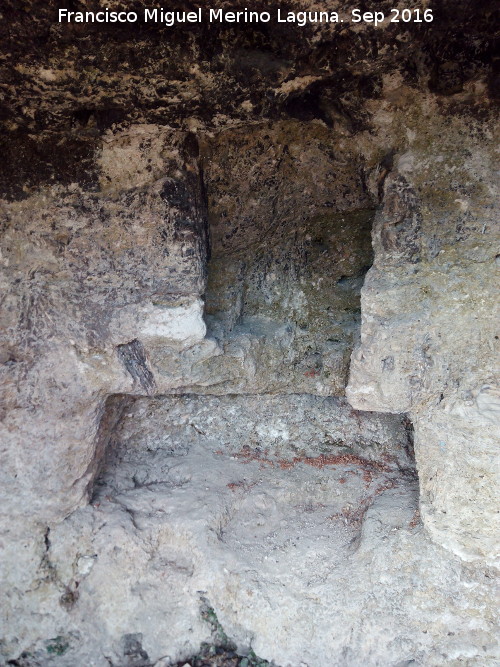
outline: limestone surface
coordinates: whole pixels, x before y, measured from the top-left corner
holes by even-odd
[[[494,587],[498,573],[498,455],[500,404],[498,361],[498,76],[494,68],[498,9],[494,0],[429,2],[436,20],[425,23],[277,25],[165,26],[58,24],[56,1],[3,0],[0,19],[0,527],[0,664],[22,667],[169,667],[196,654],[218,626],[250,661],[255,654],[281,667],[385,665],[490,666],[498,664]],[[289,0],[281,9],[317,10],[313,0]],[[394,2],[367,0],[366,7],[390,13]],[[348,15],[354,3],[332,2],[330,9]],[[80,0],[73,5],[95,10],[95,2]],[[213,8],[227,8],[227,0],[213,0]]]
[[[409,413],[414,425],[417,463],[421,487],[421,508],[425,526],[440,543],[466,559],[485,559],[492,563],[498,556],[500,528],[496,492],[499,483],[498,446],[500,436],[499,405],[499,317],[497,252],[500,233],[496,211],[500,200],[497,180],[493,177],[496,157],[485,137],[494,135],[495,128],[471,141],[461,155],[453,148],[459,136],[470,135],[470,127],[465,128],[459,118],[445,128],[436,117],[434,125],[417,134],[412,147],[398,159],[396,173],[387,177],[383,203],[373,227],[374,265],[368,273],[362,291],[361,342],[353,354],[347,396],[351,404],[359,409]]]
[[[407,432],[397,417],[372,415],[370,423],[359,422],[346,403],[306,396],[243,399],[239,397],[210,398],[188,396],[139,400],[127,407],[90,503],[45,534],[41,544],[31,546],[41,557],[36,585],[24,595],[8,595],[10,611],[19,618],[16,637],[33,636],[32,625],[36,614],[39,640],[30,645],[25,665],[166,665],[189,659],[212,634],[201,610],[209,608],[242,656],[252,652],[282,667],[346,665],[493,665],[498,658],[494,615],[489,609],[493,573],[487,568],[471,568],[430,540],[420,521],[418,506],[418,484],[406,454]],[[323,437],[326,429],[332,437],[351,431],[350,451]],[[35,613],[39,601],[56,613]],[[277,407],[293,417],[285,427]]]

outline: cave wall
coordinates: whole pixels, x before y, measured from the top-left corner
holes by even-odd
[[[383,201],[373,227],[374,263],[363,285],[361,343],[353,354],[347,395],[351,404],[359,409],[409,413],[415,428],[417,463],[421,487],[421,507],[425,526],[439,543],[468,559],[481,558],[494,559],[498,531],[495,492],[497,473],[494,454],[498,441],[499,396],[496,363],[498,356],[498,301],[495,287],[498,282],[498,186],[495,176],[495,124],[441,115],[431,103],[420,108],[421,118],[414,130],[407,126],[411,139],[406,152],[397,156],[392,173],[385,180]]]
[[[160,631],[171,640],[171,660],[185,658],[208,634],[198,615],[198,592],[208,580],[225,624],[242,645],[251,642],[268,658],[297,664],[313,629],[319,638],[307,650],[310,664],[320,665],[325,644],[349,664],[370,660],[370,648],[381,627],[366,627],[344,612],[352,562],[364,566],[353,597],[362,606],[371,604],[362,591],[373,577],[371,561],[390,578],[405,567],[418,569],[435,622],[431,641],[421,635],[426,615],[410,605],[412,586],[402,578],[397,622],[381,585],[373,607],[390,629],[376,660],[410,660],[421,652],[428,664],[441,664],[442,655],[490,659],[493,645],[490,610],[476,623],[472,609],[490,609],[482,569],[495,555],[494,449],[498,440],[498,391],[495,281],[498,195],[494,178],[496,78],[491,64],[494,3],[486,3],[479,17],[471,3],[440,2],[440,19],[412,34],[408,26],[330,28],[225,29],[209,34],[198,26],[188,35],[141,28],[140,34],[77,26],[54,26],[51,1],[40,7],[6,1],[0,33],[6,47],[1,69],[4,94],[2,183],[1,484],[2,548],[8,571],[3,583],[5,660],[62,635],[86,646],[78,659],[103,663],[103,650],[124,662],[124,638],[140,630],[154,660],[166,654]],[[286,624],[275,624],[283,582],[260,561],[222,574],[219,565],[245,562],[247,551],[221,559],[220,544],[198,531],[200,521],[214,528],[239,503],[222,501],[216,513],[195,515],[191,532],[182,529],[183,511],[167,529],[159,507],[116,502],[122,469],[107,461],[117,428],[125,441],[147,449],[146,405],[130,397],[205,394],[205,409],[236,410],[227,394],[270,393],[328,396],[335,429],[356,433],[363,412],[408,413],[414,423],[421,510],[425,528],[413,544],[403,530],[402,547],[388,575],[394,526],[419,532],[414,481],[376,502],[349,537],[359,548],[348,563],[332,584],[328,567],[319,571],[332,587],[307,602],[307,617],[321,619],[314,627],[299,614],[309,587],[301,580],[290,593]],[[157,585],[156,554],[160,563],[178,564],[162,591],[187,612],[150,634],[150,618],[164,609],[150,590]],[[286,397],[278,410],[272,400],[252,433],[284,448],[283,432],[266,424],[281,409],[301,411],[315,398]],[[401,417],[375,415],[370,443],[377,462],[387,450],[376,446],[378,432],[401,451]],[[282,495],[280,506],[294,498],[306,514],[334,494],[326,474],[313,495]],[[455,590],[454,627],[459,628],[465,648],[449,636],[438,607],[451,604],[445,580]],[[255,520],[273,504],[266,495],[244,510],[244,520]],[[242,481],[231,467],[212,493],[234,497],[228,485]],[[338,637],[328,636],[331,608],[346,618]],[[255,605],[239,603],[242,590],[260,588]],[[288,450],[289,458],[326,455],[321,449]],[[281,488],[308,489],[302,472]],[[135,414],[139,432],[132,439],[124,423]],[[158,406],[159,424],[178,399]],[[101,482],[105,508],[88,503],[99,491]],[[362,473],[351,483],[364,499]],[[183,561],[185,549],[195,549],[195,564]],[[202,468],[200,453],[194,447],[192,467]],[[251,573],[262,568],[267,588]],[[139,582],[132,573],[137,567],[148,574]],[[475,594],[468,594],[464,579],[475,582]],[[461,558],[480,569],[465,571]],[[256,453],[258,470],[268,454]],[[211,502],[200,493],[197,508]],[[452,553],[444,561],[441,545]]]
[[[204,290],[206,245],[205,213],[197,173],[188,171],[178,153],[175,136],[161,129],[141,126],[113,141],[105,140],[97,158],[102,166],[102,190],[98,193],[57,186],[21,201],[2,203],[3,234],[2,245],[4,291],[2,315],[3,401],[2,441],[6,457],[1,471],[5,498],[1,509],[6,517],[21,514],[28,519],[42,522],[63,517],[82,501],[95,471],[96,436],[106,397],[115,393],[148,393],[154,390],[154,381],[148,368],[147,348],[163,343],[178,351],[204,338],[201,294]],[[158,159],[163,150],[162,169],[173,176],[157,179],[154,170],[148,181],[140,170],[140,160]],[[130,174],[131,159],[139,170]]]
[[[244,376],[220,385],[220,390],[255,392],[279,391],[341,396],[345,388],[350,357],[360,319],[360,289],[364,274],[372,261],[371,230],[375,203],[363,183],[363,158],[355,152],[340,147],[325,124],[289,121],[224,131],[207,142],[204,174],[207,188],[211,250],[205,299],[205,315],[210,335],[218,340],[224,349],[238,350],[245,357]],[[212,368],[211,375],[217,377],[217,368]]]

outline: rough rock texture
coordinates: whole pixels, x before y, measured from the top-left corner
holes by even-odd
[[[346,384],[350,355],[359,325],[359,292],[364,275],[372,260],[370,233],[375,202],[364,185],[361,156],[331,142],[332,134],[324,124],[294,122],[260,125],[221,133],[207,145],[206,173],[211,245],[205,312],[210,334],[234,350],[241,347],[246,358],[246,377],[231,385],[224,383],[225,390],[307,392],[326,395],[342,395]]]
[[[496,129],[484,122],[480,125],[458,119],[446,120],[437,116],[420,130],[406,153],[398,157],[394,172],[386,179],[383,204],[376,216],[373,232],[375,259],[362,290],[362,315],[361,344],[354,353],[347,395],[352,405],[359,409],[409,413],[415,428],[416,452],[421,488],[421,508],[426,529],[442,544],[465,558],[497,558],[500,530],[498,507],[498,467],[496,457],[499,438],[500,395],[499,355],[498,246],[500,239],[497,210],[500,199],[495,171],[496,156],[491,141]],[[469,137],[467,148],[455,149],[460,137]]]
[[[118,123],[152,123],[193,131],[280,117],[320,120],[346,137],[372,124],[365,105],[367,100],[380,98],[383,76],[399,72],[406,84],[462,104],[471,81],[482,83],[491,98],[498,96],[498,74],[494,66],[495,40],[494,26],[499,14],[496,0],[483,0],[480,6],[473,0],[443,0],[427,3],[437,16],[432,23],[387,23],[377,28],[368,24],[318,24],[300,28],[297,24],[201,25],[177,26],[176,30],[159,25],[57,24],[58,2],[48,0],[42,6],[33,0],[4,0],[0,36],[4,52],[1,65],[3,88],[2,120],[6,131],[1,138],[7,159],[2,162],[6,194],[19,197],[44,184],[79,182],[90,188],[100,181],[94,151],[100,147],[102,132]],[[289,0],[279,4],[257,0],[251,9],[318,9],[318,4],[309,0]],[[327,9],[341,11],[344,19],[358,3],[333,0]],[[366,9],[382,10],[389,16],[393,0],[366,1]],[[80,10],[96,8],[91,0],[81,0],[73,4]],[[145,0],[134,0],[127,8],[150,6]],[[186,9],[186,3],[172,1],[169,8]],[[211,6],[228,8],[226,0],[214,0]],[[124,3],[114,0],[107,7],[121,7]]]
[[[162,130],[140,127],[112,140],[106,139],[99,157],[102,165],[103,193],[84,193],[77,187],[62,190],[58,187],[23,200],[2,205],[2,277],[3,296],[1,345],[3,398],[2,445],[6,455],[2,467],[2,485],[6,495],[0,512],[33,515],[38,521],[64,516],[81,500],[92,477],[95,439],[107,395],[119,392],[149,393],[151,388],[136,369],[147,366],[146,351],[133,360],[123,347],[140,339],[142,346],[167,345],[179,351],[204,338],[200,293],[204,290],[205,260],[204,210],[197,173],[179,171],[176,163],[184,164],[174,142],[184,139]],[[147,187],[141,174],[129,175],[130,159],[123,145],[146,158],[150,152],[151,134],[164,152],[162,164],[173,176],[156,180]],[[143,140],[143,149],[133,149]]]
[[[497,659],[492,598],[498,501],[495,482],[499,413],[497,303],[498,233],[495,161],[497,78],[493,65],[496,2],[432,2],[434,23],[367,25],[189,27],[56,25],[56,2],[4,1],[1,11],[1,161],[0,516],[2,628],[1,659],[19,665],[166,665],[194,654],[211,633],[203,615],[210,606],[241,651],[250,649],[284,667],[335,665],[493,665]],[[418,491],[411,464],[410,419],[414,424]],[[317,2],[285,2],[282,9],[316,9]],[[93,2],[74,2],[76,9],[96,8]],[[376,2],[387,13],[393,3]]]
[[[9,598],[16,616],[18,637],[32,636],[30,609],[41,593],[53,612],[38,617],[38,635],[46,640],[30,645],[32,664],[47,664],[48,652],[60,645],[59,665],[136,665],[124,652],[133,639],[144,664],[167,665],[195,654],[201,642],[210,640],[210,627],[199,612],[208,605],[242,654],[250,650],[283,666],[296,665],[366,664],[487,665],[495,661],[495,622],[488,605],[491,571],[468,567],[430,541],[418,517],[418,488],[404,449],[408,437],[395,417],[371,415],[369,422],[358,421],[344,402],[307,395],[248,399],[244,397],[141,399],[129,408],[114,435],[107,462],[90,504],[50,530],[37,548],[41,562],[36,590]],[[385,460],[376,439],[383,434],[385,448],[396,451],[400,462]],[[349,437],[350,452],[323,437],[326,429],[332,439]],[[287,432],[282,422],[289,414],[295,416]]]

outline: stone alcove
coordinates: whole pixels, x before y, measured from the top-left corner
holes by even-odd
[[[360,294],[365,275],[373,261],[372,230],[378,195],[371,194],[366,186],[367,172],[362,156],[332,142],[332,135],[324,125],[290,121],[225,131],[212,138],[201,137],[202,191],[206,197],[209,255],[204,303],[205,338],[200,345],[188,346],[189,363],[181,364],[183,375],[181,385],[166,392],[176,397],[151,400],[151,410],[141,398],[139,413],[149,412],[157,430],[147,436],[158,444],[152,449],[161,457],[160,441],[165,443],[165,456],[189,452],[198,439],[203,442],[208,458],[215,451],[272,464],[271,458],[284,469],[296,463],[319,467],[350,465],[349,473],[370,478],[375,471],[389,473],[393,485],[398,470],[404,482],[415,475],[406,417],[355,412],[344,399],[351,355],[360,338],[361,317]],[[136,393],[161,394],[161,379],[151,369],[171,368],[174,353],[158,343],[151,352],[138,340],[118,347],[118,356],[134,382]],[[107,469],[130,457],[107,425],[117,426],[115,415],[121,403],[117,396],[109,400],[96,461],[101,458],[105,440],[109,437]],[[138,451],[141,473],[129,473],[129,483],[138,476],[155,484],[162,484],[152,457],[150,471]],[[361,498],[344,498],[346,505],[367,509],[373,488]],[[172,436],[169,415],[179,418],[180,405],[186,413]],[[171,188],[181,208],[193,198],[188,194],[180,197],[181,188]],[[133,415],[130,398],[124,398],[122,413]],[[164,427],[160,427],[156,411],[164,415]],[[128,419],[117,429],[126,434]],[[141,415],[142,430],[150,432]],[[187,424],[183,437],[181,423]]]
[[[188,27],[189,33],[152,27],[54,25],[55,2],[24,11],[19,3],[6,0],[0,28],[8,47],[2,58],[2,144],[9,159],[2,161],[1,242],[2,304],[0,336],[1,410],[1,550],[4,563],[1,659],[14,665],[171,666],[192,656],[212,637],[213,617],[238,647],[282,666],[494,664],[497,656],[490,586],[496,550],[495,452],[498,440],[497,311],[497,218],[495,77],[492,70],[494,3],[441,2],[434,22],[424,24],[276,26]],[[415,465],[410,444],[410,420],[415,429]]]

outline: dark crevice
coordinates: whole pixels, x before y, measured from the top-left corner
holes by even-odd
[[[151,395],[155,393],[156,385],[155,379],[153,373],[150,369],[146,351],[143,345],[139,340],[135,339],[129,343],[117,346],[117,353],[120,360],[123,364],[125,368],[132,377],[136,388],[142,389],[146,394]]]

